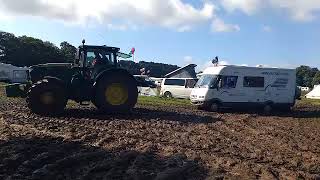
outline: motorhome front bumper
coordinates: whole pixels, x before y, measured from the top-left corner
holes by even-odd
[[[203,106],[204,105],[204,101],[191,101],[191,104],[198,106]]]
[[[198,106],[203,106],[205,102],[205,96],[202,96],[192,95],[190,96],[191,104]]]

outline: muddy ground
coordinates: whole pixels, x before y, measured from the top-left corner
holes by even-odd
[[[190,106],[154,106],[139,103],[131,115],[101,115],[91,107],[79,107],[73,104],[69,105],[63,117],[56,118],[44,117],[32,114],[28,110],[23,99],[1,98],[0,100],[0,179],[225,179],[314,179],[320,176],[320,109],[307,104],[301,104],[291,113],[278,113],[272,116],[265,116],[250,112],[233,112],[213,113],[200,111]]]

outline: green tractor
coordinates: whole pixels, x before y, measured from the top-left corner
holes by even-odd
[[[60,115],[64,110],[68,100],[73,100],[83,105],[87,105],[90,101],[100,110],[104,112],[128,112],[136,105],[138,94],[137,83],[134,77],[126,70],[119,67],[117,57],[126,54],[118,52],[120,49],[116,47],[85,45],[83,40],[83,45],[78,47],[74,63],[52,63],[36,65],[31,67],[29,78],[30,81],[26,84],[11,84],[6,87],[6,92],[8,97],[25,97],[28,107],[35,113],[45,115]]]

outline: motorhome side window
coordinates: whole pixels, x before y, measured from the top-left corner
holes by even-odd
[[[221,76],[221,84],[222,82],[221,86],[222,84],[221,88],[236,88],[237,81],[238,77],[236,76]]]
[[[246,76],[248,77],[244,77],[243,86],[246,87],[262,87],[263,89],[264,85],[264,77],[252,77]]]
[[[185,86],[185,80],[183,79],[166,79],[164,83],[164,85],[168,85],[181,86]]]

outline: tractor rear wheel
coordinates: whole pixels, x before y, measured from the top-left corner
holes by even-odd
[[[138,95],[138,91],[137,84],[135,79],[129,75],[124,73],[117,73],[109,77],[106,76],[101,78],[98,82],[95,97],[94,103],[98,109],[104,112],[130,112],[137,102]]]
[[[46,79],[43,79],[32,85],[33,86],[29,89],[26,101],[28,106],[31,111],[37,114],[46,115],[58,115],[62,113],[67,103],[67,101],[66,94],[64,88],[60,85],[54,82],[51,82]]]

